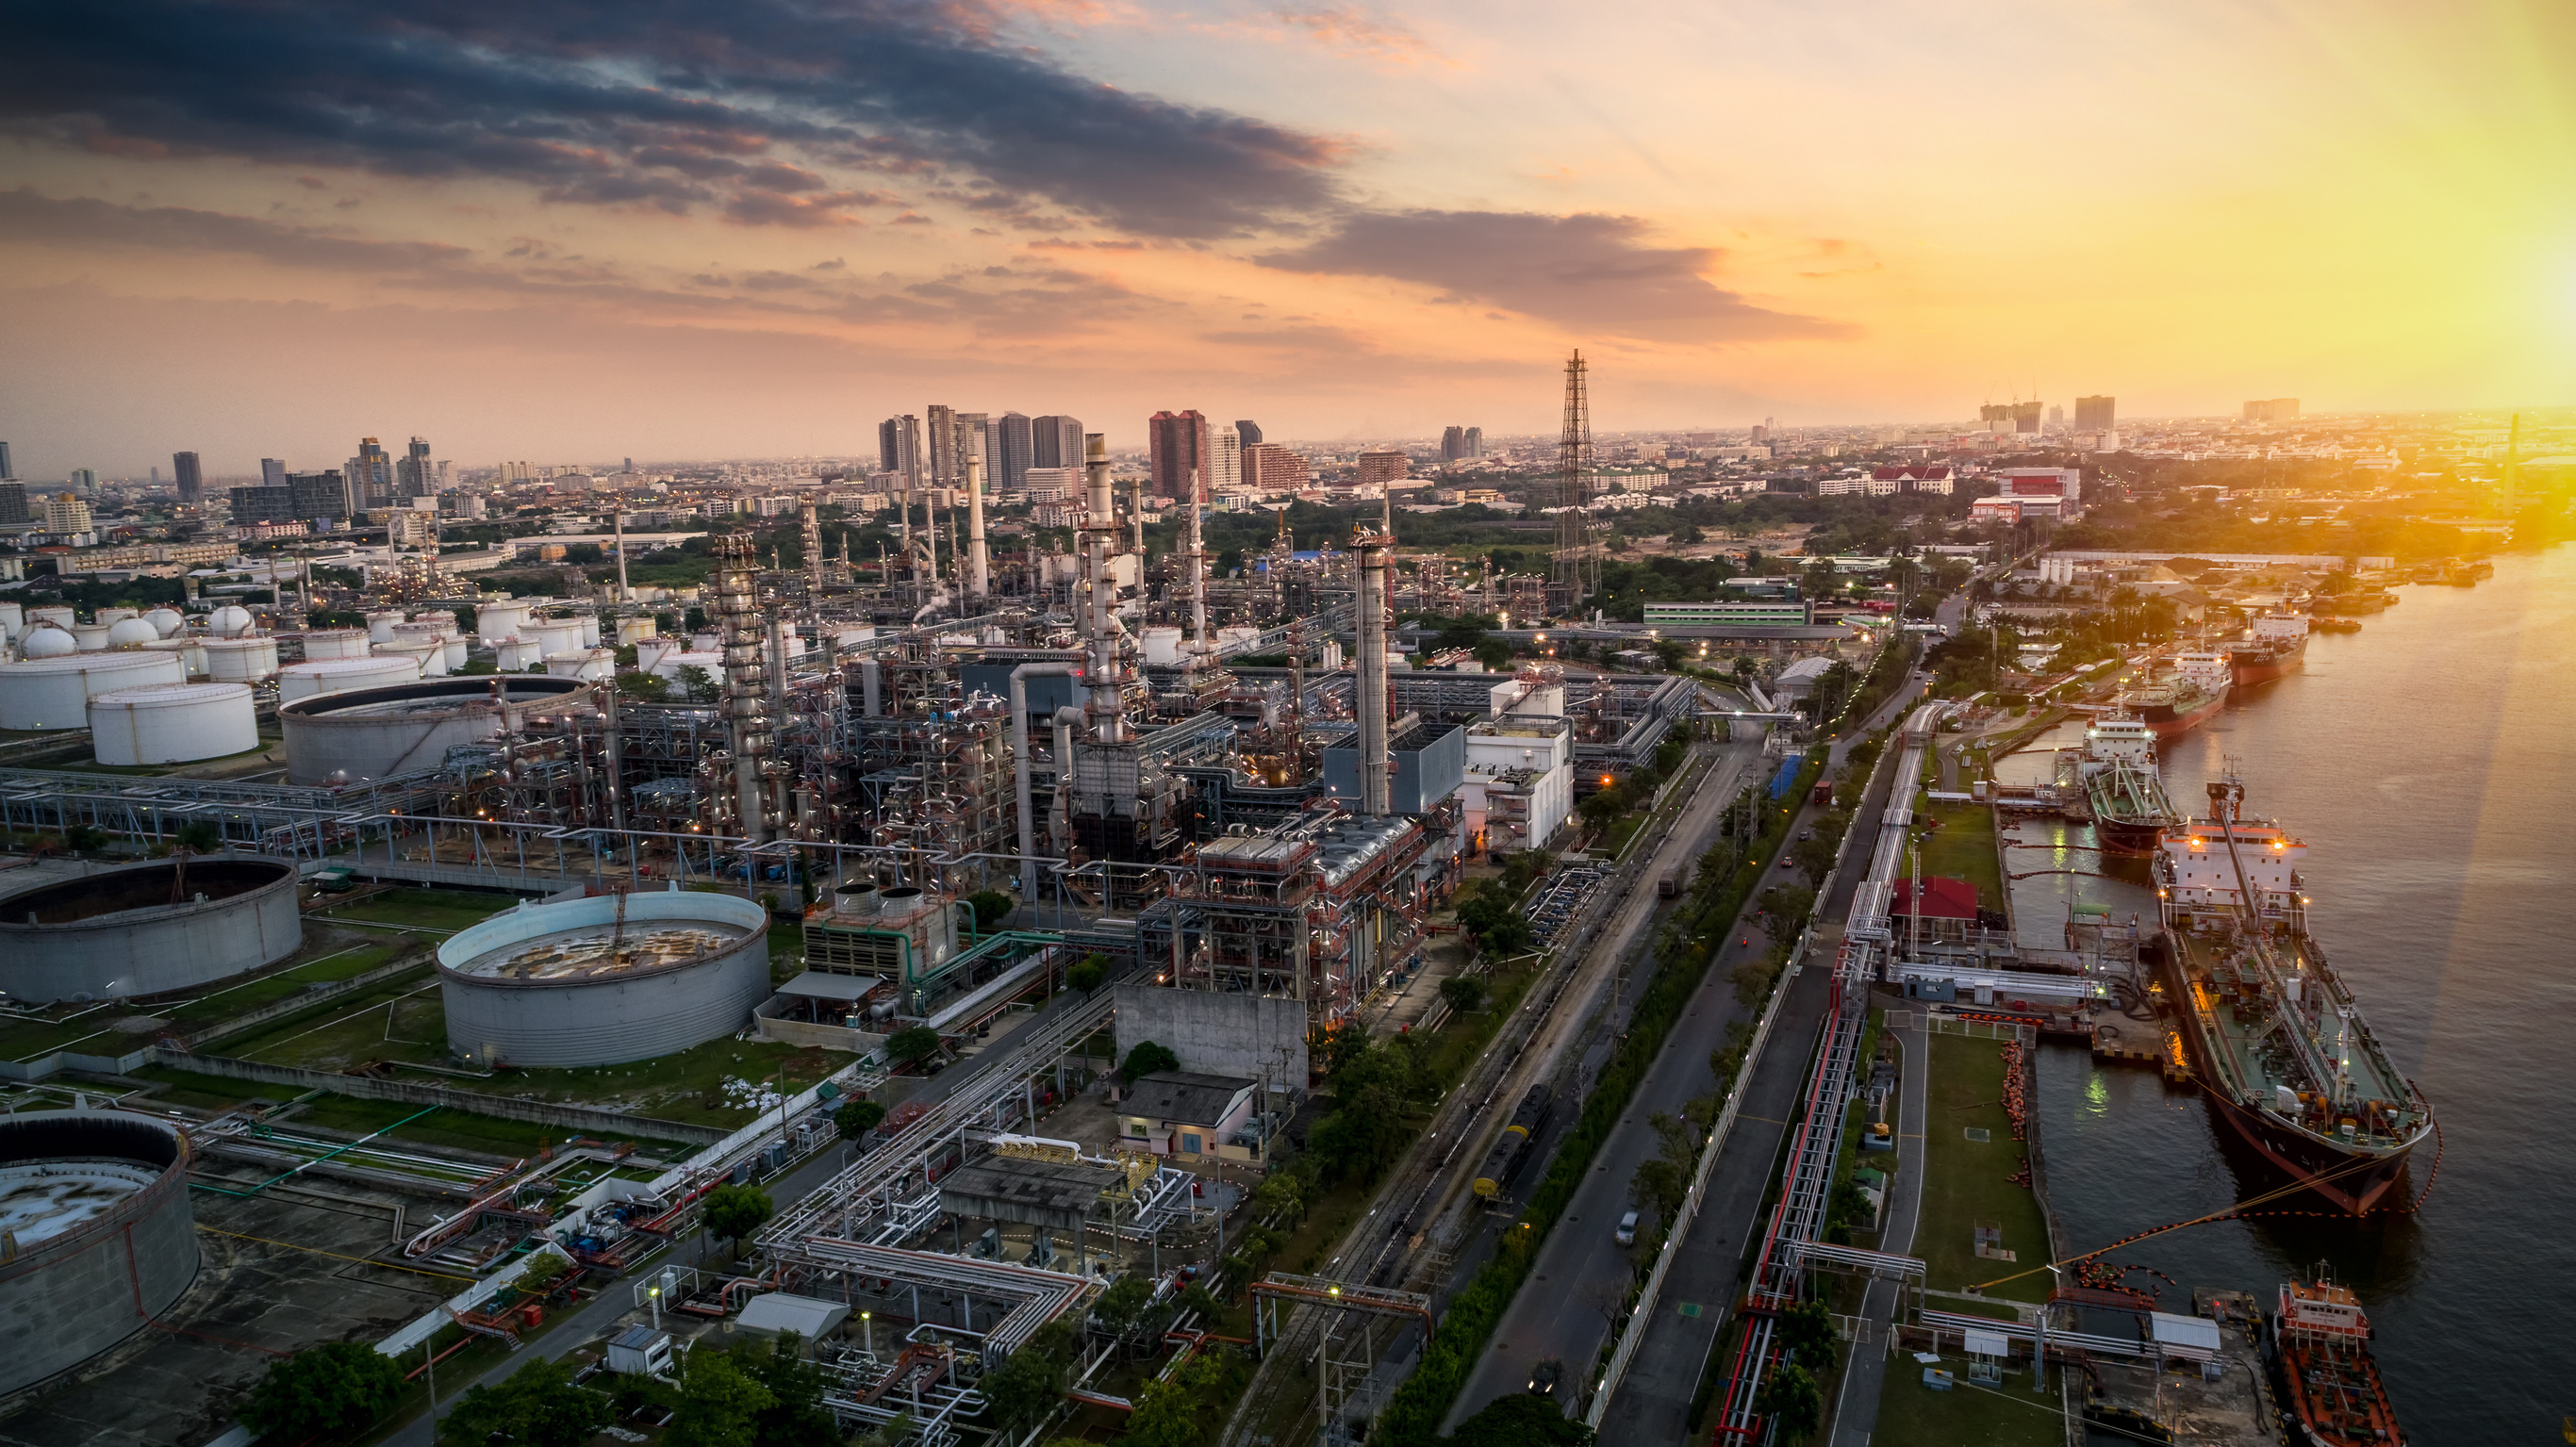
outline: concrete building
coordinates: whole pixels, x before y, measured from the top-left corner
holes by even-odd
[[[1159,411],[1148,420],[1149,484],[1154,495],[1176,501],[1187,500],[1189,480],[1194,472],[1199,481],[1199,501],[1211,499],[1214,467],[1213,440],[1206,418],[1195,409],[1178,412]]]
[[[1231,425],[1216,428],[1212,449],[1212,472],[1206,477],[1210,493],[1236,493],[1243,489],[1243,457],[1239,431]]]
[[[1813,623],[1812,604],[1803,600],[1762,600],[1650,603],[1644,606],[1644,622],[1649,628],[1746,625],[1761,626],[1801,626]]]
[[[1154,1154],[1257,1162],[1262,1154],[1250,1131],[1259,1081],[1251,1078],[1183,1071],[1150,1074],[1138,1080],[1119,1106],[1122,1145]]]
[[[1030,417],[1017,412],[1007,412],[990,423],[992,466],[985,474],[985,487],[989,496],[1018,497],[1025,489],[1027,472],[1034,464],[1034,429]]]
[[[344,471],[348,492],[348,506],[351,514],[390,506],[397,494],[393,460],[376,437],[363,438],[358,454],[348,460]]]
[[[2080,396],[2075,399],[2074,430],[2081,432],[2109,431],[2116,428],[2116,398],[2108,395]]]
[[[1410,457],[1401,450],[1365,450],[1358,455],[1357,480],[1361,486],[1380,485],[1409,475]]]
[[[1084,454],[1083,429],[1079,418],[1061,414],[1050,414],[1034,419],[1031,425],[1031,467],[1073,469],[1078,482]]]
[[[1272,494],[1302,490],[1310,484],[1310,473],[1306,458],[1279,444],[1257,442],[1244,447],[1243,478],[1245,485],[1255,493]]]
[[[202,468],[199,454],[192,451],[181,451],[173,454],[174,469],[173,474],[179,501],[184,505],[193,506],[199,504],[202,494]]]
[[[1466,728],[1464,773],[1460,790],[1462,835],[1468,852],[1498,855],[1546,846],[1572,812],[1572,742],[1570,725],[1562,718],[1515,716],[1471,724]]]

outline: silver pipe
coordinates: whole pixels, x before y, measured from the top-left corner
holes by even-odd
[[[1032,662],[1015,666],[1008,679],[1008,704],[1012,718],[1020,854],[1024,862],[1034,856],[1034,826],[1030,747],[1028,734],[1026,678],[1033,677],[1071,677],[1080,674],[1076,665],[1068,662]],[[1034,890],[1034,880],[1022,879],[1024,895]],[[1060,773],[1069,766],[1069,760],[1060,754],[1057,763]]]
[[[1383,542],[1370,539],[1359,546],[1358,672],[1356,698],[1361,813],[1378,817],[1390,813],[1388,739],[1388,670],[1385,589],[1389,554]]]

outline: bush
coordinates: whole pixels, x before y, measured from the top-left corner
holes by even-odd
[[[1069,986],[1086,994],[1098,988],[1105,980],[1110,962],[1107,956],[1097,953],[1087,955],[1068,969],[1066,978]]]
[[[573,1384],[570,1369],[561,1362],[539,1358],[528,1361],[497,1385],[472,1387],[456,1401],[437,1428],[440,1447],[483,1447],[504,1442],[514,1447],[583,1447],[611,1422],[612,1398]]]
[[[941,1039],[936,1031],[926,1026],[913,1026],[895,1033],[886,1040],[885,1049],[888,1059],[899,1065],[910,1065],[921,1061],[937,1053],[941,1047]]]
[[[873,1100],[858,1099],[841,1106],[834,1114],[834,1121],[842,1138],[856,1141],[883,1122],[887,1112],[885,1106]]]
[[[1474,1013],[1482,1009],[1488,996],[1487,984],[1482,978],[1469,976],[1452,976],[1442,982],[1439,993],[1453,1011],[1461,1014]]]
[[[1131,1084],[1148,1075],[1178,1070],[1181,1064],[1176,1054],[1167,1047],[1152,1041],[1142,1041],[1131,1049],[1119,1071],[1123,1080]]]
[[[272,1363],[266,1375],[253,1388],[242,1419],[265,1434],[290,1443],[320,1437],[346,1437],[366,1429],[392,1409],[405,1382],[401,1366],[363,1342],[328,1342]]]
[[[1016,907],[1016,902],[1008,893],[992,890],[983,890],[967,895],[963,901],[973,909],[974,927],[978,933],[992,932]]]
[[[701,1220],[708,1231],[739,1246],[740,1242],[759,1229],[775,1212],[774,1204],[766,1192],[754,1186],[729,1184],[716,1187],[705,1198]]]

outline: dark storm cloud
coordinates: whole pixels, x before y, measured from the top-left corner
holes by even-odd
[[[388,242],[346,238],[246,217],[177,207],[131,208],[89,198],[52,199],[24,187],[0,193],[0,239],[89,248],[120,247],[244,256],[282,265],[373,274],[423,274],[452,272],[471,260],[471,254],[462,248],[425,242]]]
[[[999,42],[970,14],[905,0],[651,0],[585,6],[502,0],[425,0],[396,7],[356,0],[122,0],[115,4],[14,6],[0,26],[0,128],[123,154],[236,156],[294,166],[341,165],[407,177],[498,177],[529,184],[553,200],[719,210],[745,223],[804,224],[862,201],[826,186],[809,165],[976,179],[1005,194],[1045,200],[1144,235],[1225,236],[1329,204],[1340,151],[1332,141],[1246,117],[1117,91]]]
[[[1643,241],[1644,223],[1632,218],[1587,213],[1561,217],[1530,213],[1420,210],[1353,214],[1333,234],[1306,246],[1257,258],[1265,266],[1292,272],[1381,276],[1439,288],[1447,302],[1491,304],[1574,328],[1657,340],[1734,341],[1842,333],[1842,325],[1762,308],[1703,279],[1719,254],[1710,248],[1653,246]]]

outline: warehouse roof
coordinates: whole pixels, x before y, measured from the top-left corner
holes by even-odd
[[[1259,1083],[1253,1079],[1184,1072],[1165,1072],[1141,1077],[1121,1112],[1133,1117],[1213,1127],[1221,1122],[1236,1100]]]

